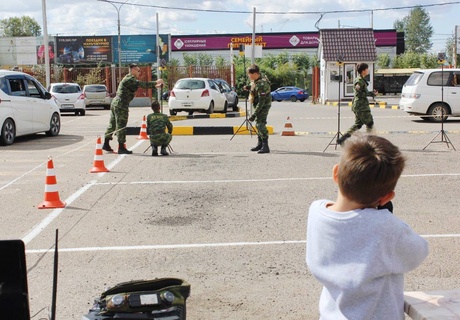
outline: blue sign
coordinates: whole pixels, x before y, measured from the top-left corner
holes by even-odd
[[[121,60],[122,64],[137,63],[157,63],[156,44],[156,35],[121,35]],[[168,35],[159,35],[160,41],[159,46],[160,54],[160,58],[169,61]],[[118,36],[114,36],[112,37],[114,63],[118,63]]]

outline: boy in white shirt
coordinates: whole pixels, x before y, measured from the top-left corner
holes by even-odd
[[[340,162],[333,169],[333,179],[339,186],[337,201],[319,200],[313,202],[309,211],[307,229],[307,249],[306,262],[313,276],[323,284],[319,305],[321,320],[361,319],[404,320],[404,273],[416,268],[428,255],[428,242],[417,234],[407,225],[386,209],[377,209],[393,199],[395,186],[405,166],[405,159],[397,147],[384,138],[372,135],[354,136],[346,141]]]

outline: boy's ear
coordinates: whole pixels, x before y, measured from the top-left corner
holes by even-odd
[[[395,195],[395,192],[393,191],[391,191],[379,199],[378,205],[381,206],[385,205],[387,203],[393,199]]]
[[[337,185],[338,183],[338,177],[339,165],[337,164],[335,164],[332,170],[333,180]]]

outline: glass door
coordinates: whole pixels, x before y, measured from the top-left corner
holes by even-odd
[[[353,97],[353,84],[356,77],[356,69],[355,64],[345,64],[344,66],[345,74],[344,79],[344,83],[345,87],[344,96],[349,97]]]

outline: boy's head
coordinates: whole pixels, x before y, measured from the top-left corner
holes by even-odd
[[[247,74],[250,79],[251,80],[253,81],[258,79],[260,76],[260,71],[259,67],[255,64],[253,64],[247,68]]]
[[[156,100],[154,100],[151,105],[151,109],[155,112],[156,111],[160,111],[160,103]]]
[[[338,166],[337,181],[341,194],[348,199],[361,204],[367,207],[374,207],[380,199],[393,191],[405,165],[405,158],[401,153],[399,148],[384,138],[373,135],[354,135],[344,143],[343,153]]]
[[[368,68],[369,68],[368,64],[364,63],[360,63],[356,66],[358,74],[362,75],[362,76],[366,76],[368,73]],[[364,75],[363,75],[363,71],[364,73],[366,70],[366,74]]]

